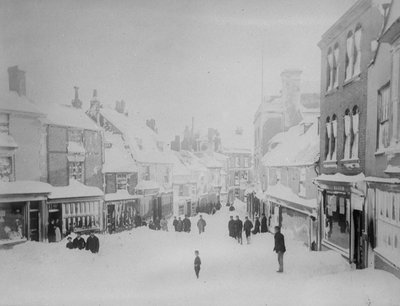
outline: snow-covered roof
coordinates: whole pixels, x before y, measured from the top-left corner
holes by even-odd
[[[375,177],[369,176],[365,178],[365,181],[370,182],[382,183],[387,184],[400,184],[400,179],[398,178],[387,178]]]
[[[157,189],[161,188],[160,187],[160,185],[156,182],[152,180],[142,180],[137,184],[136,189],[139,190]]]
[[[91,197],[98,197],[103,196],[103,191],[97,187],[87,186],[74,179],[70,179],[69,185],[60,187],[51,186],[51,194],[47,197],[50,199],[59,199],[70,198]]]
[[[0,195],[12,195],[33,194],[47,194],[51,192],[52,188],[50,184],[38,181],[26,181],[22,181],[6,182],[0,182]]]
[[[124,114],[122,114],[111,108],[107,107],[100,109],[100,114],[115,126],[123,134],[126,141],[128,143],[135,160],[142,163],[157,163],[172,164],[171,155],[163,153],[167,151],[166,148],[160,148],[159,146],[164,144],[163,140],[139,118],[130,117]]]
[[[336,182],[355,183],[365,181],[365,177],[363,173],[362,173],[355,175],[346,175],[339,173],[338,173],[330,175],[331,174],[323,174],[315,178],[316,181],[327,182]]]
[[[95,122],[89,118],[86,114],[83,109],[78,109],[68,105],[53,104],[45,106],[41,104],[40,108],[47,116],[46,123],[54,125],[83,129],[92,130],[101,130],[101,128],[95,124]]]
[[[111,193],[105,194],[105,201],[110,201],[127,200],[131,200],[140,198],[143,196],[137,195],[133,195],[129,194],[127,190],[117,190],[117,192],[115,193]]]
[[[279,183],[278,184],[269,186],[265,194],[267,197],[270,196],[290,202],[302,205],[303,206],[314,209],[318,208],[317,207],[317,202],[315,198],[313,199],[307,199],[299,197],[298,195],[293,192],[290,188]]]
[[[179,153],[179,157],[182,162],[192,171],[199,172],[206,172],[207,170],[207,168],[201,163],[199,158],[196,155],[189,151],[183,150],[182,149]]]
[[[204,153],[200,153],[196,154],[198,157],[201,163],[208,168],[222,168],[223,166],[223,162],[222,162],[215,157],[213,152],[202,152]]]
[[[191,174],[190,170],[188,168],[179,158],[178,152],[171,152],[172,155],[171,158],[173,161],[173,176],[190,176]]]
[[[305,126],[302,124],[297,125],[289,129],[288,131],[277,134],[270,141],[270,149],[264,156],[262,160],[263,164],[268,167],[275,166],[285,166],[308,165],[315,163],[319,157],[319,145],[318,124],[315,120],[308,129],[304,133]]]
[[[8,112],[18,112],[29,113],[38,116],[44,116],[44,113],[29,99],[25,96],[19,96],[16,92],[12,91],[1,91],[0,96],[0,110]]]
[[[11,135],[1,133],[0,136],[0,147],[2,147],[15,148],[19,146],[17,144]]]
[[[121,136],[122,135],[114,134],[107,132],[105,134],[105,141],[111,143],[111,148],[105,148],[105,161],[102,169],[103,173],[119,173],[126,172],[124,173],[136,172],[138,171],[137,166],[127,150],[125,148],[124,142]]]

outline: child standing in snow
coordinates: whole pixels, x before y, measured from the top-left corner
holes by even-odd
[[[199,256],[199,252],[197,249],[195,252],[195,257],[196,255],[194,262],[194,268],[196,275],[197,278],[199,278],[199,274],[201,262],[201,260]]]

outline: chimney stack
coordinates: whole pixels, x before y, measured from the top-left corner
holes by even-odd
[[[124,114],[125,112],[125,105],[126,107],[125,101],[121,100],[122,101],[116,101],[115,106],[115,110],[119,113]]]
[[[79,92],[78,94],[79,87],[75,86],[74,85],[75,95],[74,99],[71,102],[71,103],[74,108],[81,109],[82,107],[82,102],[79,98]]]
[[[19,70],[18,66],[13,66],[8,68],[9,82],[9,90],[17,92],[19,96],[26,96],[26,88],[25,71]]]

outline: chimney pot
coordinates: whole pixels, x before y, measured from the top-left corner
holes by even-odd
[[[25,71],[20,70],[17,66],[13,66],[8,68],[9,82],[9,90],[17,92],[19,96],[25,96],[26,94],[26,88]]]

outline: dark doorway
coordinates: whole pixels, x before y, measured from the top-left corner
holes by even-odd
[[[364,264],[364,245],[362,237],[363,225],[363,212],[358,210],[354,210],[353,212],[354,232],[354,241],[353,260],[356,265],[357,270],[358,269],[362,269],[365,267]]]
[[[110,234],[114,232],[115,232],[115,205],[107,205],[107,229]]]

